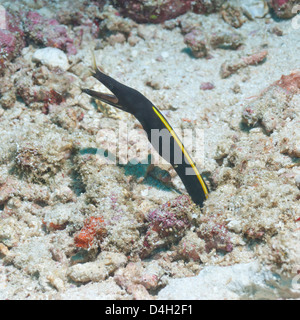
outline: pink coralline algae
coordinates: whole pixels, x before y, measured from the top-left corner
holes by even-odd
[[[157,272],[149,270],[141,263],[137,263],[129,262],[126,267],[118,269],[114,276],[114,279],[116,283],[127,291],[128,293],[133,295],[134,299],[140,300],[151,299],[151,297],[147,290],[156,290],[160,285],[160,273],[157,269]]]
[[[176,0],[154,1],[151,2],[142,0],[135,1],[127,0],[118,0],[114,2],[118,8],[120,8],[122,14],[131,18],[137,22],[142,23],[150,22],[155,23],[160,23],[166,20],[174,18],[187,12],[190,8],[190,1],[188,0],[180,1]]]
[[[233,245],[229,236],[227,228],[223,225],[219,224],[215,224],[207,223],[209,224],[204,224],[200,226],[197,233],[199,237],[205,241],[205,248],[207,252],[209,252],[213,249],[220,251],[229,252],[233,251]]]
[[[245,106],[242,116],[242,122],[253,128],[256,124],[261,124],[266,132],[270,134],[275,130],[279,130],[283,126],[287,126],[286,119],[294,119],[297,112],[297,108],[287,103],[294,97],[292,96],[300,93],[300,71],[295,71],[288,75],[282,75],[281,78],[265,89],[252,101]],[[282,139],[282,148],[281,152],[289,154],[292,156],[298,156],[299,152],[296,144],[289,146],[289,139]]]
[[[240,58],[238,58],[232,61],[225,61],[221,66],[220,74],[223,79],[228,77],[235,73],[239,70],[248,66],[254,66],[264,62],[268,54],[268,50],[264,50],[258,52],[251,55],[244,56]]]
[[[40,103],[40,107],[44,114],[48,114],[49,105],[53,104],[58,105],[65,101],[64,95],[60,93],[52,88],[48,88],[44,86],[33,85],[31,81],[30,84],[26,84],[26,81],[20,81],[16,83],[16,92],[18,96],[22,98],[26,105],[29,105],[33,103]],[[35,104],[35,109],[37,106]]]
[[[192,30],[192,31],[185,35],[184,40],[185,44],[190,48],[194,57],[199,58],[207,56],[208,53],[207,44],[206,38],[202,31],[196,28]]]
[[[276,85],[280,87],[285,90],[286,90],[287,93],[292,94],[299,94],[300,92],[300,72],[298,71],[294,71],[296,72],[293,72],[289,75],[285,76],[285,75],[282,76],[279,81],[275,82],[274,85]]]
[[[210,13],[216,11],[226,1],[220,0],[205,1],[201,0],[196,1],[188,0],[162,0],[154,0],[150,1],[146,0],[115,0],[113,2],[116,7],[120,9],[121,14],[129,17],[139,23],[145,23],[149,22],[154,23],[160,23],[165,21],[171,19],[175,18],[187,12],[188,11],[192,11],[196,13]]]
[[[28,11],[23,19],[24,27],[25,32],[29,39],[37,43],[37,44],[41,44],[47,47],[54,47],[65,51],[69,54],[76,54],[77,51],[73,43],[73,39],[68,35],[68,31],[66,26],[60,25],[58,21],[54,19],[49,19],[42,17],[39,13],[32,11]]]
[[[179,196],[179,197],[162,205],[158,208],[149,212],[147,216],[148,224],[148,228],[143,242],[144,248],[141,254],[142,258],[143,258],[151,254],[154,250],[167,247],[171,244],[179,241],[184,235],[186,231],[191,225],[190,220],[188,216],[188,212],[193,204],[188,196]]]
[[[207,90],[211,90],[215,88],[214,84],[210,82],[203,82],[202,84],[201,82],[200,89],[205,91]]]
[[[8,12],[6,10],[5,15],[6,15],[5,24],[6,24],[5,29],[0,29],[0,73],[3,73],[8,62],[16,57],[20,52],[25,45],[24,37],[23,39],[24,34],[21,28],[20,20]]]
[[[271,0],[270,5],[274,10],[274,11],[278,17],[283,18],[290,18],[294,16],[300,11],[300,6],[299,8],[300,2],[299,0]]]
[[[210,49],[214,49],[221,48],[226,49],[237,50],[243,43],[243,37],[237,32],[229,32],[225,31],[215,32],[210,34],[204,33],[202,29],[198,26],[190,28],[182,27],[182,33],[187,32],[184,37],[184,41],[192,53],[195,58],[200,58],[204,57],[211,58],[211,56],[209,53]]]

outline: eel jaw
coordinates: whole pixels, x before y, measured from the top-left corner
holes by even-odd
[[[115,95],[106,93],[99,92],[92,90],[83,88],[83,89],[80,90],[85,93],[94,98],[106,103],[115,107],[119,109],[124,110],[122,106],[118,103],[119,101],[117,97]]]

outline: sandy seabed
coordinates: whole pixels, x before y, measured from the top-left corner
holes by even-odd
[[[36,42],[32,35],[18,56],[9,62],[1,78],[0,119],[0,299],[276,299],[280,298],[299,299],[300,292],[297,275],[300,269],[300,222],[299,199],[300,175],[299,166],[300,144],[299,114],[300,110],[300,28],[296,29],[291,20],[279,20],[268,14],[264,18],[248,19],[238,28],[234,28],[224,21],[219,13],[204,15],[188,13],[164,24],[137,24],[130,19],[120,17],[111,5],[101,9],[78,0],[71,8],[69,1],[58,1],[43,7],[37,2],[24,0],[15,2],[0,1],[5,9],[12,12],[20,10],[37,12],[48,19],[53,18],[66,25],[77,52],[72,54],[58,50],[38,51],[46,46]],[[180,136],[183,129],[201,130],[201,154],[191,151],[192,145],[186,144],[212,192],[201,210],[194,205],[172,167],[167,164],[131,164],[145,135],[138,121],[129,114],[97,102],[81,92],[81,87],[104,91],[104,87],[91,76],[92,49],[95,53],[96,61],[110,76],[141,92],[159,108]],[[207,44],[204,56],[196,58],[184,37],[194,28],[200,28]],[[89,22],[78,26],[63,15],[80,11],[80,6],[86,7],[82,14],[88,20],[94,15],[100,22],[100,33],[94,36]],[[106,163],[104,149],[118,158],[117,163]],[[125,145],[129,152],[125,160],[120,150]],[[213,45],[212,37],[220,36],[220,45]],[[129,131],[128,137],[119,137],[124,127]],[[237,34],[239,42],[237,46],[230,42]],[[139,161],[146,158],[138,154]]]

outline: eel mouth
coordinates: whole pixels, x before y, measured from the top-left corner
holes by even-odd
[[[87,94],[92,97],[101,101],[117,108],[124,111],[124,108],[119,104],[119,100],[116,96],[112,94],[99,92],[92,90],[84,88],[82,88],[81,91]]]
[[[119,100],[118,99],[115,95],[106,93],[98,92],[93,90],[87,89],[83,88],[85,89],[81,89],[82,91],[83,92],[91,96],[92,97],[102,101],[106,103],[115,105],[118,104]]]

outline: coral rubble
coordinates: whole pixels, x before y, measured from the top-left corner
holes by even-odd
[[[220,0],[206,1],[197,1],[183,0],[185,1],[171,0],[158,1],[156,0],[150,1],[138,0],[140,1],[124,0],[116,0],[113,1],[117,8],[121,8],[121,13],[127,16],[140,23],[150,22],[153,23],[160,23],[170,19],[176,18],[176,17],[185,13],[190,10],[197,13],[209,13],[214,12],[219,9],[224,1]]]
[[[24,37],[24,33],[22,29],[22,25],[20,19],[16,16],[6,11],[2,14],[6,15],[4,21],[5,25],[0,30],[0,73],[4,72],[7,66],[7,62],[19,55],[22,49],[25,45]]]
[[[294,16],[298,13],[300,9],[298,8],[297,10],[297,5],[299,8],[300,4],[300,1],[298,0],[271,0],[270,3],[271,8],[274,9],[275,12],[278,17],[283,18],[290,18]]]
[[[0,299],[176,299],[180,298],[261,299],[281,298],[299,299],[300,293],[295,284],[300,263],[299,162],[300,153],[299,134],[300,72],[294,68],[300,64],[297,52],[297,30],[292,28],[293,20],[277,19],[293,17],[292,10],[300,1],[269,1],[259,0],[201,1],[153,0],[79,1],[13,0],[3,2],[0,10],[0,73]],[[151,146],[139,122],[125,112],[96,101],[83,93],[80,87],[103,91],[103,86],[92,77],[90,48],[94,51],[97,65],[119,81],[141,92],[156,104],[181,138],[211,190],[202,210],[193,203],[171,165],[162,162]],[[187,135],[192,132],[192,142]]]

